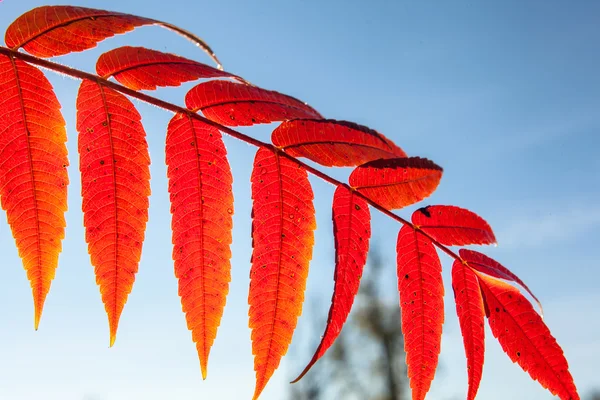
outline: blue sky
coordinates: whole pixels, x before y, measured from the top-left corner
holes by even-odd
[[[597,375],[600,352],[600,305],[598,240],[600,236],[600,74],[600,3],[517,1],[487,2],[460,1],[434,2],[332,0],[274,1],[77,1],[72,4],[132,13],[172,22],[207,39],[227,69],[265,88],[274,89],[305,100],[327,117],[355,121],[383,132],[412,155],[430,158],[446,169],[439,190],[424,204],[451,204],[469,208],[486,218],[497,234],[499,246],[483,250],[518,274],[545,304],[545,320],[565,351],[581,395],[600,385]],[[195,349],[181,312],[171,258],[170,221],[163,139],[170,114],[138,102],[150,143],[152,182],[150,217],[140,271],[121,320],[116,346],[108,349],[108,328],[83,236],[74,106],[79,82],[49,73],[63,107],[69,136],[70,177],[67,237],[38,333],[34,332],[31,293],[4,215],[0,216],[0,252],[3,262],[0,292],[0,399],[22,400],[241,399],[252,397],[254,381],[247,317],[247,294],[251,252],[249,176],[255,149],[226,137],[234,178],[235,208],[231,290],[219,334],[211,353],[208,380],[202,382]],[[451,294],[449,275],[451,261],[442,255],[447,296],[440,368],[428,398],[445,400],[465,398],[467,385],[464,352]],[[486,361],[479,399],[544,399],[552,396],[507,358],[488,330]],[[314,179],[318,227],[307,297],[324,300],[318,318],[326,317],[332,285],[333,259],[330,204],[333,188]],[[91,51],[59,58],[59,62],[92,71],[97,57],[103,52],[123,44],[144,46],[209,62],[207,57],[186,41],[158,28],[143,28],[107,41]],[[373,211],[373,231],[390,276],[389,301],[394,302],[396,224]],[[279,400],[287,393],[287,383],[311,354],[294,351],[282,363],[260,399]],[[34,7],[55,2],[4,0],[0,5],[0,28],[5,29],[18,15]],[[182,105],[184,89],[159,90],[159,96]],[[267,141],[271,126],[244,130]],[[307,315],[299,321],[299,330],[311,323]],[[349,171],[341,168],[332,174],[344,178]],[[409,217],[411,209],[399,213]]]

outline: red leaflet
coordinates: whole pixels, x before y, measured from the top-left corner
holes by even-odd
[[[65,6],[42,6],[29,11],[19,17],[8,27],[5,36],[6,45],[10,48],[16,49],[21,47],[34,56],[43,57],[52,57],[85,50],[96,46],[97,43],[116,34],[128,32],[139,26],[156,23],[156,21],[149,19],[121,13],[79,7]]]
[[[398,209],[419,202],[433,193],[440,182],[443,170],[431,161],[417,157],[405,158],[381,159],[369,162],[356,168],[349,177],[349,184],[363,194],[387,209]]]
[[[404,334],[406,358],[413,400],[423,400],[428,392],[438,364],[444,315],[443,301],[444,291],[442,280],[440,260],[432,243],[428,238],[407,226],[403,226],[399,233],[397,245],[397,263],[398,285],[402,315],[402,330]]]
[[[453,206],[448,206],[438,205],[436,206],[429,206],[416,210],[412,215],[412,223],[439,242],[444,245],[494,244],[496,241],[495,237],[488,223],[476,214],[468,210]]]
[[[306,104],[292,97],[276,92],[248,85],[227,81],[217,80],[202,83],[191,89],[187,94],[185,100],[187,108],[196,112],[201,111],[206,118],[226,126],[247,126],[262,123],[267,123],[297,118],[321,118],[319,113]]]
[[[405,153],[389,139],[377,132],[364,126],[345,121],[304,119],[298,119],[284,122],[272,132],[272,141],[274,145],[285,150],[289,154],[295,157],[305,157],[324,166],[356,166],[375,159],[384,158],[406,157]]]
[[[173,239],[173,258],[175,262],[175,274],[178,278],[182,307],[199,356],[203,378],[206,378],[208,357],[222,316],[229,288],[231,264],[232,218],[233,211],[232,176],[220,132],[215,128],[181,114],[176,114],[169,124],[166,142],[166,160],[168,167],[169,189],[171,204]]]
[[[336,253],[335,286],[325,332],[317,349],[312,359],[300,375],[292,383],[296,382],[301,379],[334,342],[338,336],[350,312],[355,297],[357,293],[364,266],[366,262],[371,232],[370,224],[371,218],[368,206],[365,200],[356,196],[354,192],[343,186],[338,186],[334,194],[333,203],[333,223]]]
[[[178,56],[140,47],[133,47],[125,46],[106,52],[99,57],[96,67],[98,75],[105,78],[112,76],[123,85],[134,90],[155,90],[157,86],[179,86],[181,83],[202,78],[228,77],[237,78],[236,76],[201,63]]]
[[[37,330],[46,297],[55,274],[65,227],[64,213],[67,209],[68,161],[67,156],[65,123],[60,111],[60,105],[49,82],[38,68],[0,54],[0,142],[0,195],[2,207],[7,213],[7,218],[32,289],[35,310],[34,325]]]
[[[513,286],[480,273],[476,271],[484,298],[485,310],[493,335],[497,338],[506,354],[535,380],[539,381],[542,386],[564,400],[576,400],[580,398],[578,394],[562,350],[539,315],[525,297]]]
[[[514,282],[518,284],[528,292],[535,300],[541,309],[543,309],[541,303],[533,293],[521,279],[509,270],[494,260],[479,252],[465,249],[460,249],[459,251],[460,257],[468,263],[471,268],[491,276]]]
[[[5,35],[6,46],[15,50],[22,47],[31,54],[38,57],[52,57],[84,50],[95,47],[97,43],[112,36],[130,31],[139,26],[153,24],[158,25],[175,32],[196,44],[210,56],[220,68],[220,63],[215,54],[205,42],[191,33],[173,25],[152,19],[121,13],[88,8],[68,6],[43,6],[31,10],[18,17],[8,28]]]
[[[252,175],[253,220],[252,227],[253,248],[250,288],[249,292],[250,316],[249,325],[252,330],[252,345],[256,375],[256,385],[254,400],[258,397],[289,347],[298,317],[301,313],[306,281],[314,242],[313,232],[316,227],[312,190],[305,170],[295,163],[266,148],[260,148],[256,154]]]
[[[88,249],[109,321],[110,345],[115,341],[119,319],[137,273],[148,215],[150,188],[149,155],[144,131],[139,114],[132,103],[124,96],[111,89],[103,87],[94,82],[85,80],[81,84],[77,100],[77,129],[79,133],[79,147],[84,219]]]
[[[471,400],[475,399],[481,380],[484,361],[484,317],[485,313],[482,296],[479,286],[478,280],[474,272],[459,261],[455,261],[452,270],[452,284],[454,292],[457,313],[461,329],[467,360],[467,366],[469,386],[467,400]]]

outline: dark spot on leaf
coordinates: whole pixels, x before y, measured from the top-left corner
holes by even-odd
[[[426,217],[430,218],[431,216],[430,212],[428,210],[429,206],[421,208],[418,211],[425,215]]]

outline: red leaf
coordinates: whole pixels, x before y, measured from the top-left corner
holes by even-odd
[[[247,126],[262,123],[267,123],[297,118],[321,118],[319,113],[306,104],[292,97],[276,92],[248,85],[227,81],[218,80],[200,83],[188,92],[185,99],[187,108],[195,112],[201,111],[206,118],[226,126]]]
[[[232,218],[233,211],[232,176],[220,132],[215,128],[182,114],[177,114],[169,123],[166,142],[166,160],[168,167],[169,189],[171,202],[173,240],[173,258],[175,262],[175,274],[178,278],[182,307],[186,315],[187,325],[191,331],[199,356],[203,378],[206,378],[209,353],[219,327],[229,288],[231,266]]]
[[[419,202],[433,193],[440,182],[443,169],[429,160],[417,157],[405,158],[381,159],[369,162],[358,167],[352,172],[349,178],[350,185],[361,193],[387,209],[398,209]]]
[[[63,215],[67,209],[68,161],[67,156],[65,123],[60,111],[60,105],[49,82],[40,70],[19,60],[0,54],[0,142],[0,195],[2,207],[7,213],[7,218],[32,289],[35,310],[34,325],[37,330],[46,297],[56,270],[66,223]]]
[[[367,202],[363,199],[357,196],[345,186],[338,186],[334,194],[333,203],[333,223],[336,253],[335,286],[325,332],[317,349],[312,359],[300,375],[292,383],[296,382],[301,379],[334,342],[339,335],[343,326],[346,321],[359,288],[360,281],[367,257],[371,232],[370,224],[371,218]]]
[[[31,10],[18,17],[8,28],[5,35],[5,41],[7,46],[12,49],[23,48],[32,55],[39,57],[52,57],[85,50],[96,46],[97,43],[116,34],[128,32],[139,26],[157,22],[150,19],[114,12],[80,7],[64,6],[43,6]]]
[[[120,93],[91,81],[83,80],[77,99],[77,129],[79,133],[79,147],[84,219],[88,249],[109,321],[110,345],[114,343],[121,313],[132,288],[141,254],[148,214],[150,189],[149,154],[140,115],[130,101]]]
[[[140,47],[133,47],[125,46],[106,52],[99,57],[96,67],[97,74],[105,79],[112,76],[123,85],[134,90],[154,90],[159,86],[178,86],[182,83],[202,78],[209,78],[224,77],[237,78],[236,76],[201,63],[178,56]]]
[[[461,258],[468,263],[470,267],[478,271],[494,277],[503,279],[509,281],[515,282],[528,292],[535,300],[540,308],[543,309],[540,301],[520,278],[496,261],[479,252],[465,249],[460,249],[459,252]]]
[[[493,335],[497,338],[506,354],[535,380],[538,380],[543,387],[564,400],[576,400],[580,398],[578,394],[562,350],[539,315],[533,308],[531,304],[517,289],[510,285],[481,273],[476,272],[483,295],[486,313]]]
[[[308,270],[314,242],[313,232],[316,227],[312,190],[305,170],[295,163],[266,148],[260,148],[256,155],[252,176],[253,219],[252,228],[253,247],[250,289],[249,291],[250,317],[249,325],[252,330],[252,345],[256,375],[256,386],[254,399],[258,398],[289,346],[298,318],[301,313]]]
[[[390,140],[381,134],[364,126],[346,121],[299,119],[284,122],[272,132],[272,141],[274,145],[285,150],[289,154],[295,157],[305,157],[324,166],[356,166],[372,160],[383,158],[406,157],[405,153]]]
[[[42,6],[31,10],[18,17],[8,28],[5,35],[5,42],[8,47],[16,50],[21,47],[34,56],[45,58],[86,50],[95,47],[97,43],[116,34],[126,33],[141,25],[158,25],[175,32],[196,44],[212,58],[220,68],[220,63],[213,51],[204,41],[191,33],[173,25],[156,20],[122,13],[81,7],[65,6]]]
[[[477,278],[474,272],[459,261],[455,261],[452,270],[452,284],[454,292],[457,313],[461,329],[467,360],[467,366],[469,386],[467,400],[471,400],[475,399],[480,383],[482,375],[484,360],[484,337],[485,333],[484,324],[484,317],[485,313],[482,296]]]
[[[468,210],[453,206],[448,206],[439,205],[435,206],[429,206],[416,210],[412,215],[412,223],[443,245],[496,244],[496,239],[488,223],[476,214]]]
[[[438,364],[444,315],[443,301],[444,291],[442,280],[440,260],[432,243],[428,238],[407,226],[403,226],[399,233],[397,245],[397,263],[398,285],[402,315],[402,330],[404,335],[406,358],[413,400],[423,400],[428,392]]]

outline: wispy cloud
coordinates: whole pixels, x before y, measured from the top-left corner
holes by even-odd
[[[574,205],[564,208],[559,208],[546,212],[537,212],[532,215],[516,215],[504,224],[497,232],[497,237],[503,248],[530,247],[546,245],[565,240],[582,234],[600,225],[600,205],[592,203]]]

